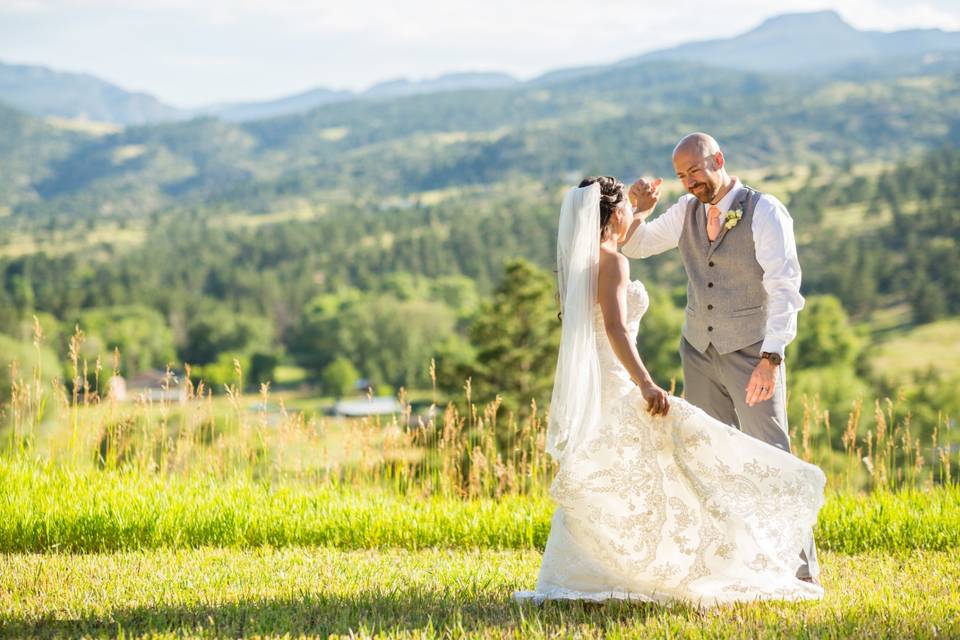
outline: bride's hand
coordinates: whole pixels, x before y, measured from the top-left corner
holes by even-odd
[[[660,415],[665,416],[669,413],[669,406],[668,393],[650,380],[638,384],[642,394],[647,403],[647,409],[650,414],[654,416]]]

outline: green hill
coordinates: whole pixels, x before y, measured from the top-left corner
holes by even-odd
[[[326,105],[304,114],[239,124],[204,118],[180,123],[135,127],[104,136],[74,135],[68,153],[42,155],[28,180],[0,177],[11,197],[4,202],[17,216],[31,218],[135,217],[175,206],[219,202],[257,210],[270,209],[278,199],[360,193],[373,198],[520,179],[550,182],[601,171],[624,176],[670,172],[669,153],[676,138],[693,129],[711,130],[723,143],[732,162],[744,168],[791,164],[875,161],[880,153],[887,162],[960,139],[960,55],[925,65],[909,59],[902,74],[891,74],[887,65],[863,66],[855,82],[844,76],[809,78],[712,69],[684,62],[642,63],[542,85],[526,84],[514,89],[455,91],[374,101],[352,101]],[[64,132],[37,124],[32,144],[55,148]],[[21,129],[34,120],[22,115],[15,117]],[[25,153],[22,143],[4,154]]]

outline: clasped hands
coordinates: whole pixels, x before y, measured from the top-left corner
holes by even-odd
[[[651,211],[656,205],[661,195],[660,189],[662,182],[661,177],[654,180],[642,178],[632,184],[627,195],[630,203],[636,213],[642,213]]]

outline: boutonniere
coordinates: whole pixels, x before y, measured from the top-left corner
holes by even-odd
[[[724,224],[725,229],[729,231],[736,226],[742,217],[743,213],[741,210],[734,210],[727,213],[725,217]]]

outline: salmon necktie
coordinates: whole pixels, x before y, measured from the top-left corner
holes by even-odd
[[[711,206],[708,210],[708,218],[707,229],[708,239],[712,242],[716,240],[720,233],[721,227],[720,216],[721,212],[719,208],[715,206]]]

